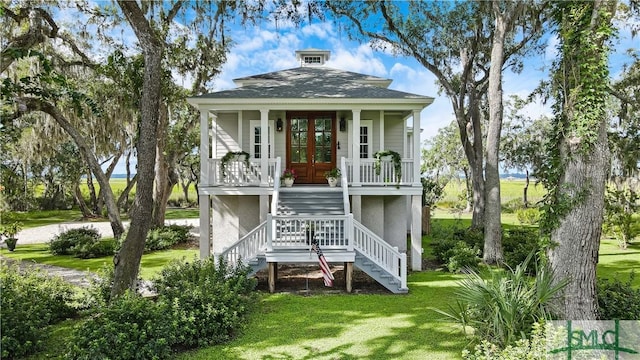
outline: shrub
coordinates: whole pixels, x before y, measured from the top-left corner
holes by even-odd
[[[90,227],[81,227],[83,228],[70,229],[54,237],[49,244],[49,251],[55,255],[75,255],[77,251],[76,248],[80,248],[90,246],[100,240],[100,234],[97,229]]]
[[[626,320],[635,320],[640,319],[640,288],[634,289],[632,283],[635,275],[634,271],[626,282],[621,282],[618,278],[611,281],[606,279],[598,280],[597,286],[598,288],[597,294],[599,310],[599,317],[603,320],[611,320],[615,319]]]
[[[186,243],[192,240],[192,237],[190,233],[192,226],[178,225],[170,225],[150,230],[147,236],[145,244],[145,251],[154,251],[167,249],[177,244]]]
[[[484,243],[484,236],[483,231],[478,229],[472,228],[468,228],[464,229],[458,229],[454,230],[453,235],[453,239],[457,241],[463,241],[471,248],[483,249]]]
[[[541,323],[537,322],[532,325],[531,339],[521,339],[516,341],[514,345],[509,345],[504,349],[488,341],[483,341],[479,344],[475,346],[473,353],[464,349],[462,355],[464,360],[520,360],[524,359],[531,360],[545,360],[548,358],[547,347],[547,332]]]
[[[522,199],[520,198],[515,198],[510,200],[503,204],[502,205],[502,209],[504,213],[513,213],[524,208],[524,204]]]
[[[502,240],[504,259],[505,264],[511,268],[515,268],[519,264],[525,261],[525,260],[529,254],[539,252],[540,248],[539,239],[539,231],[537,228],[523,227],[505,230],[504,232]]]
[[[541,216],[540,212],[538,208],[525,208],[516,210],[516,218],[521,224],[534,225],[539,223]]]
[[[447,254],[448,259],[447,266],[450,272],[458,272],[468,270],[477,270],[479,261],[478,257],[479,253],[478,249],[469,247],[464,241],[458,241],[452,249]]]
[[[550,317],[548,304],[554,295],[566,285],[566,281],[562,281],[554,286],[552,272],[548,266],[538,267],[535,272],[536,276],[533,282],[527,275],[527,268],[534,255],[530,254],[524,262],[513,270],[493,270],[486,276],[481,276],[476,272],[472,272],[459,283],[459,288],[454,294],[458,300],[455,306],[450,306],[448,311],[434,310],[466,326],[474,328],[476,336],[502,347],[513,344],[518,340],[527,336],[534,323]]]
[[[456,271],[467,265],[471,265],[475,260],[469,255],[474,252],[474,259],[480,254],[484,242],[482,230],[467,228],[463,229],[453,226],[446,227],[434,224],[432,231],[433,237],[431,244],[433,248],[433,255],[440,264],[445,264],[449,267],[450,259],[455,253],[458,256],[451,262],[451,266],[456,269],[451,271]],[[465,264],[457,265],[461,260]],[[477,268],[477,263],[471,268]],[[467,247],[458,244],[463,243]]]
[[[41,348],[46,326],[73,314],[73,309],[68,305],[72,297],[72,287],[58,278],[51,278],[36,270],[31,270],[27,273],[21,274],[16,266],[7,266],[3,262],[0,266],[0,285],[1,303],[0,307],[1,349],[0,358],[20,357],[33,353]]]
[[[106,306],[98,307],[90,319],[84,321],[73,330],[67,357],[77,359],[160,359],[169,358],[172,353],[171,346],[175,332],[171,327],[171,319],[167,314],[167,305],[161,301],[157,303],[129,292],[112,301]]]
[[[113,255],[117,246],[117,242],[113,239],[106,240],[101,240],[96,242],[90,243],[85,243],[78,246],[74,247],[74,256],[85,259],[101,257],[106,256]]]
[[[431,245],[433,248],[433,254],[437,261],[442,264],[446,264],[448,262],[450,253],[455,246],[457,241],[450,238],[448,239],[444,238],[433,239]]]
[[[245,318],[257,301],[257,295],[254,291],[256,284],[256,280],[247,278],[248,268],[244,267],[230,267],[221,259],[216,263],[215,259],[210,258],[191,262],[180,261],[172,262],[163,269],[159,279],[154,280],[154,286],[157,290],[159,299],[170,305],[169,313],[176,327],[176,345],[183,347],[196,347],[219,343],[229,340],[239,331],[245,322]]]
[[[105,265],[98,270],[95,276],[89,278],[90,285],[84,292],[83,296],[81,298],[82,304],[80,305],[81,309],[88,310],[95,308],[106,306],[110,300],[111,294],[111,289],[113,285],[114,277],[114,267],[112,266]]]

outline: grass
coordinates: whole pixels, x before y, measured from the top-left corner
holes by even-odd
[[[51,210],[43,211],[43,210],[24,212],[10,212],[8,216],[3,213],[2,219],[2,223],[9,221],[17,221],[23,224],[23,228],[29,228],[47,225],[56,224],[67,222],[77,221],[82,219],[82,213],[78,210]]]
[[[96,272],[101,268],[105,266],[112,266],[112,256],[103,257],[92,259],[81,259],[68,255],[52,255],[48,250],[48,244],[31,244],[27,245],[19,245],[13,253],[5,249],[0,249],[0,255],[16,260],[27,261],[85,271]],[[155,275],[159,273],[164,266],[172,260],[184,258],[191,259],[198,256],[198,250],[190,249],[178,249],[176,250],[157,251],[144,254],[141,261],[141,265],[140,276],[144,279],[150,279]]]
[[[464,208],[466,204],[460,196],[465,194],[465,185],[464,181],[453,180],[448,183],[444,190],[444,194],[440,202],[441,205],[452,208]],[[506,204],[513,201],[521,200],[523,196],[523,189],[525,185],[525,181],[520,179],[512,180],[508,180],[502,179],[500,185],[501,204]],[[531,203],[535,203],[541,200],[546,193],[546,191],[542,185],[536,185],[531,181],[528,190],[528,201]]]
[[[406,295],[328,295],[303,296],[290,294],[264,295],[259,310],[253,317],[243,335],[230,343],[181,354],[177,359],[364,359],[389,359],[393,358],[412,359],[447,359],[458,358],[467,341],[456,325],[441,320],[441,316],[429,307],[446,307],[453,295],[461,275],[438,272],[410,273],[409,280],[410,293]]]
[[[114,178],[109,180],[110,185],[114,194],[118,196],[123,192],[126,187],[126,179],[120,178]],[[177,184],[172,190],[172,192],[169,198],[170,201],[178,201],[185,198],[184,197],[181,185]],[[197,193],[194,184],[191,184],[188,192],[190,201],[197,201]],[[89,191],[86,182],[84,182],[80,185],[80,189],[84,197],[87,199],[89,198]],[[136,191],[134,186],[129,195],[129,198],[132,199],[134,198]],[[94,184],[96,192],[99,192],[100,187],[98,183],[94,179]]]
[[[640,288],[640,259],[640,241],[637,240],[629,244],[627,249],[621,250],[616,240],[608,238],[604,238],[601,242],[599,253],[599,262],[597,268],[597,274],[598,278],[612,279],[616,278],[624,282],[629,278],[631,272],[635,270],[636,275],[632,283],[635,288]]]

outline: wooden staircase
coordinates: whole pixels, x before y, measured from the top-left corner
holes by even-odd
[[[250,276],[267,267],[269,262],[292,263],[317,263],[317,256],[310,256],[311,241],[318,241],[329,263],[351,263],[394,293],[407,293],[406,274],[406,255],[391,246],[357,221],[349,214],[345,214],[344,199],[348,199],[340,188],[316,187],[301,187],[294,188],[281,188],[278,194],[275,212],[269,215],[267,220],[222,253],[231,263],[241,261],[252,268]]]

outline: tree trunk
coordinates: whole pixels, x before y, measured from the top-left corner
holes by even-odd
[[[528,208],[528,189],[530,181],[528,168],[525,170],[526,174],[525,181],[525,185],[523,189],[523,202],[524,208]]]
[[[187,180],[186,183],[184,182],[181,183],[181,188],[182,186],[183,193],[185,200],[185,201],[188,205],[190,203],[189,196],[189,188],[192,182],[191,180]]]
[[[469,175],[467,181],[470,179],[472,187],[472,203],[473,207],[472,220],[472,228],[480,229],[484,229],[485,194],[484,192],[485,186],[483,174],[483,154],[481,124],[477,100],[474,95],[476,93],[471,89],[469,97],[469,102],[468,106],[470,116],[467,116],[462,108],[457,106],[455,102],[455,98],[450,98],[454,107],[461,140],[465,155],[469,164]]]
[[[560,182],[560,194],[578,202],[560,222],[559,226],[551,232],[551,242],[558,245],[552,247],[549,252],[549,259],[556,277],[569,280],[559,304],[560,315],[566,319],[585,320],[583,319],[597,319],[596,277],[596,269],[603,219],[604,197],[609,157],[606,133],[606,125],[603,121],[595,147],[590,154],[583,155],[566,149],[562,153],[566,166]]]
[[[555,15],[559,27],[561,55],[560,67],[555,70],[555,79],[560,80],[556,94],[562,110],[556,115],[559,131],[557,145],[559,162],[555,192],[556,218],[548,217],[546,222],[558,220],[554,227],[549,225],[552,245],[549,251],[549,260],[556,277],[568,279],[568,283],[556,303],[561,317],[573,320],[597,320],[596,271],[602,228],[606,182],[610,163],[610,155],[607,140],[608,118],[606,103],[609,96],[607,86],[609,78],[607,62],[608,58],[607,42],[613,27],[611,23],[617,3],[604,1],[559,3]]]
[[[74,196],[81,212],[84,219],[89,218],[90,218],[94,215],[84,200],[82,193],[79,186],[79,183],[75,183],[73,186],[74,190]]]
[[[135,184],[137,183],[138,175],[136,174],[131,180],[127,179],[127,184],[125,188],[121,194],[120,195],[117,201],[117,204],[119,208],[123,209],[124,212],[128,212],[128,200],[130,192]]]
[[[101,216],[101,212],[99,211],[98,204],[98,199],[96,193],[95,187],[93,181],[93,176],[90,170],[88,171],[87,172],[87,186],[89,190],[90,198],[91,205],[93,210],[93,213],[99,216]]]
[[[491,66],[489,70],[488,89],[489,113],[489,122],[487,132],[485,174],[485,217],[484,240],[483,261],[488,264],[498,264],[503,261],[502,240],[500,183],[499,168],[499,152],[503,113],[502,69],[504,61],[504,42],[506,34],[506,21],[497,2],[491,3],[495,17],[491,56]]]
[[[144,61],[144,75],[140,111],[139,136],[137,145],[138,165],[138,180],[135,200],[132,211],[130,228],[119,252],[114,259],[115,268],[114,281],[111,293],[112,297],[121,295],[128,289],[133,289],[138,275],[140,262],[144,249],[145,240],[149,230],[153,204],[153,186],[157,137],[157,128],[161,98],[163,42],[156,37],[156,33],[144,16],[137,3],[124,0],[119,0],[118,3],[128,21],[131,25],[143,51]]]
[[[481,117],[477,95],[477,90],[473,88],[469,90],[469,107],[470,119],[472,126],[472,141],[471,154],[467,154],[467,158],[471,169],[471,175],[474,194],[473,199],[472,228],[482,230],[484,230],[485,223],[486,195],[485,191],[484,164],[483,141],[482,134]]]
[[[166,105],[162,103],[159,113],[156,157],[155,170],[155,175],[153,205],[151,224],[151,228],[158,228],[164,226],[167,203],[174,184],[171,183],[169,173],[169,164],[165,150],[168,122],[168,114]]]

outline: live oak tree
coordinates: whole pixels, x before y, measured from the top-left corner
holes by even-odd
[[[1,115],[3,128],[12,129],[16,120],[27,119],[26,115],[34,113],[46,114],[49,119],[53,119],[73,140],[83,159],[105,191],[103,195],[114,236],[119,237],[124,231],[114,197],[109,185],[108,177],[102,169],[94,150],[95,147],[86,131],[87,127],[76,126],[77,117],[99,113],[99,107],[71,80],[74,72],[90,71],[96,67],[71,35],[65,31],[61,31],[52,14],[56,3],[50,5],[27,2],[13,2],[0,4],[0,13],[7,25],[1,29],[7,41],[2,44],[2,60],[1,69],[4,76],[2,91],[3,106]]]
[[[166,79],[165,73],[171,65],[182,75],[189,71],[194,78],[193,92],[199,93],[205,90],[209,82],[218,71],[218,66],[224,58],[226,40],[224,35],[225,21],[238,13],[243,23],[256,20],[264,10],[264,2],[230,2],[226,1],[194,2],[173,1],[165,2],[145,2],[118,0],[117,4],[134,32],[144,59],[144,73],[140,106],[140,117],[137,146],[138,163],[136,196],[131,214],[131,225],[120,251],[114,259],[115,267],[115,278],[111,293],[114,297],[134,286],[137,275],[146,237],[154,214],[154,178],[164,182],[169,176],[165,166],[164,151],[159,151],[158,145],[164,143],[164,134],[169,118],[168,102],[163,101],[163,84]],[[194,48],[187,47],[191,39],[181,35],[174,37],[171,31],[178,16],[182,16],[180,25],[197,34]],[[170,185],[159,184],[156,200],[166,202],[166,190]],[[180,57],[167,57],[167,51],[181,53]],[[158,136],[162,137],[162,141],[158,143]],[[157,164],[160,170],[156,171]]]
[[[568,283],[557,303],[559,314],[566,319],[597,319],[596,280],[596,268],[602,228],[605,186],[608,174],[610,153],[607,143],[608,117],[606,111],[606,102],[608,94],[608,43],[614,32],[612,20],[616,10],[616,1],[596,1],[582,2],[554,2],[553,19],[557,27],[559,58],[554,66],[553,78],[554,114],[553,130],[554,137],[550,146],[550,166],[543,178],[549,192],[546,200],[544,215],[541,223],[542,230],[550,234],[551,246],[548,252],[549,260],[557,280],[567,279]]]
[[[501,74],[506,66],[518,72],[522,67],[522,55],[535,48],[540,35],[540,11],[535,2],[511,2],[507,1],[485,2],[394,2],[390,1],[360,2],[327,1],[326,5],[336,17],[348,19],[353,34],[371,42],[374,47],[415,58],[420,64],[435,75],[442,90],[451,101],[465,155],[469,164],[473,191],[473,208],[472,227],[488,229],[485,239],[485,262],[493,263],[501,261],[499,179],[497,172],[502,106]],[[487,134],[487,158],[485,158],[483,140]],[[488,116],[483,111],[485,102],[489,103],[490,110]],[[491,203],[490,211],[486,213],[487,198]],[[488,192],[486,185],[487,178],[489,182]]]

